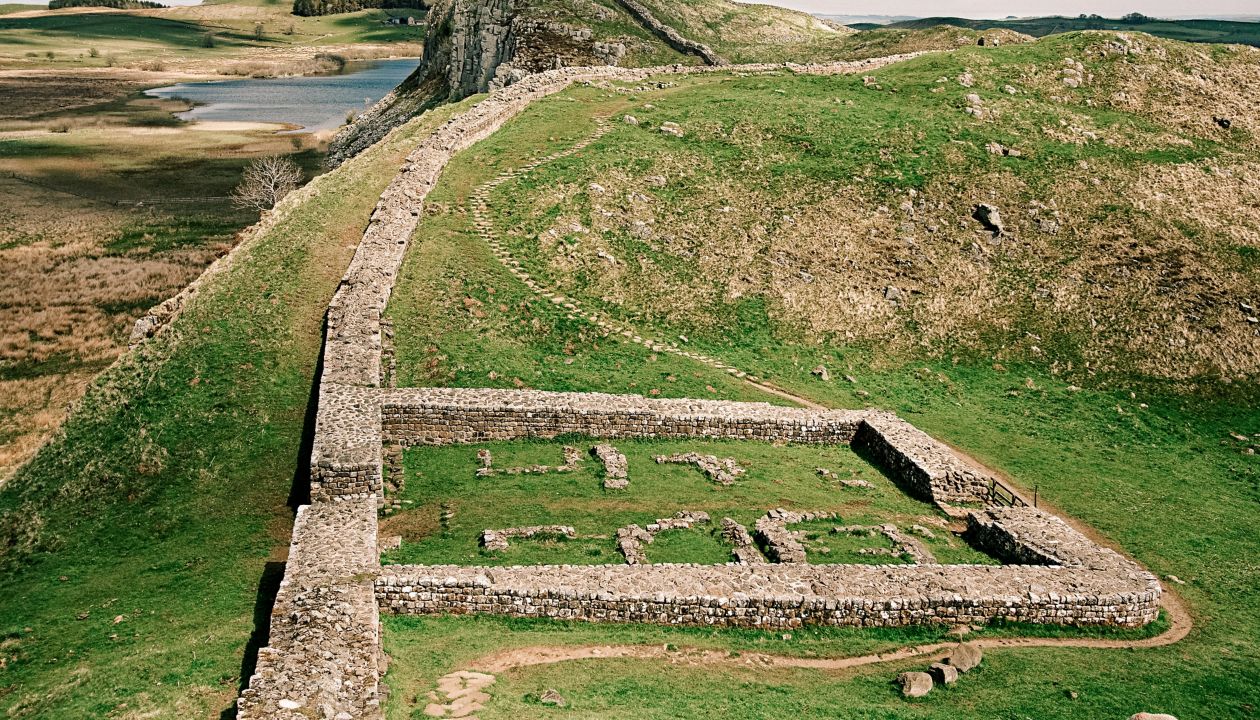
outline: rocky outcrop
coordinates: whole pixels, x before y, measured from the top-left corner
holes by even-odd
[[[421,64],[409,78],[337,135],[330,145],[328,163],[332,168],[357,154],[415,115],[443,102],[457,101],[474,94],[501,89],[534,73],[565,67],[617,65],[626,53],[626,46],[616,38],[598,37],[591,28],[543,16],[519,0],[436,0],[427,15],[428,32]]]
[[[659,21],[646,6],[636,0],[618,0],[619,4],[625,8],[641,23],[673,48],[683,53],[697,55],[703,59],[707,64],[717,66],[729,63],[706,45],[684,37],[674,28]]]

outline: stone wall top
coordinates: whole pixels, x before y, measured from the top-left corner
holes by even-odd
[[[871,413],[865,410],[832,410],[822,411],[793,407],[772,405],[764,402],[744,402],[698,399],[662,399],[630,394],[585,393],[481,388],[399,388],[382,393],[382,408],[426,407],[460,409],[531,411],[565,411],[606,414],[623,413],[638,413],[677,417],[714,418],[806,424],[821,426],[828,424],[857,424]]]
[[[1078,568],[1054,566],[926,565],[874,565],[746,564],[732,563],[723,565],[628,565],[503,567],[429,566],[383,566],[378,585],[401,587],[480,586],[501,593],[654,602],[670,598],[701,598],[738,603],[767,598],[779,601],[885,601],[901,599],[926,600],[937,598],[983,601],[1027,600],[1031,596],[1124,596],[1158,591],[1158,581],[1134,565],[1129,573],[1100,573]]]
[[[238,702],[238,717],[242,720],[305,720],[312,717],[340,719],[374,717],[378,715],[379,647],[379,620],[372,580],[378,567],[376,501],[372,499],[334,503],[318,503],[298,509],[286,570],[273,609],[268,646],[260,649],[256,669]]]

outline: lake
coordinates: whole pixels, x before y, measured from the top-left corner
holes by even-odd
[[[414,58],[379,61],[348,63],[342,73],[330,75],[278,78],[266,78],[187,83],[147,90],[145,94],[153,97],[185,99],[195,103],[197,107],[177,115],[186,120],[280,123],[293,125],[307,131],[334,129],[343,124],[349,111],[362,111],[393,89],[418,66],[419,60]]]

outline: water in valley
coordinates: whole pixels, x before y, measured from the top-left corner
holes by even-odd
[[[348,113],[363,111],[390,91],[418,66],[418,59],[397,59],[393,60],[348,63],[343,72],[331,75],[279,78],[265,78],[186,83],[145,91],[151,97],[186,99],[197,105],[192,110],[178,114],[184,120],[277,123],[290,125],[305,132],[333,129],[345,122]]]

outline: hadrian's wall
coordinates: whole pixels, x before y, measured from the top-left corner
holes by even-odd
[[[662,39],[672,48],[682,53],[698,55],[710,66],[722,66],[730,64],[705,44],[683,37],[675,28],[658,20],[648,8],[637,0],[617,0],[626,10],[653,33]]]
[[[272,612],[268,646],[259,650],[256,670],[238,701],[238,719],[267,718],[294,720],[314,717],[341,720],[377,717],[380,655],[378,607],[373,595],[372,579],[380,567],[377,540],[377,506],[374,499],[318,503],[299,508],[286,567]]]
[[[970,502],[986,498],[995,478],[965,463],[946,446],[904,420],[890,413],[872,412],[867,414],[852,441],[854,449],[870,456],[912,493],[926,500],[945,503]]]

